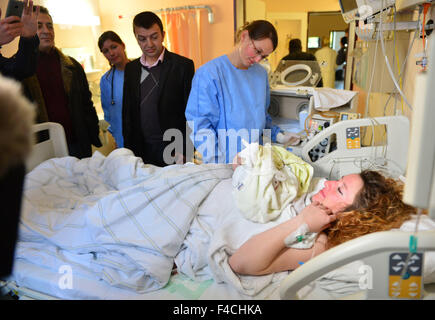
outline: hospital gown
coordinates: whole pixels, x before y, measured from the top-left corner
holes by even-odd
[[[243,149],[242,139],[251,142],[262,142],[262,135],[270,137],[272,141],[276,141],[276,135],[281,131],[279,127],[272,125],[271,117],[267,112],[270,100],[270,90],[266,70],[256,63],[247,69],[238,69],[232,65],[227,56],[223,55],[207,63],[198,69],[193,79],[192,87],[188,101],[185,114],[191,131],[190,137],[197,151],[202,155],[204,163],[230,163],[238,152]],[[263,131],[263,129],[270,129],[270,131]]]

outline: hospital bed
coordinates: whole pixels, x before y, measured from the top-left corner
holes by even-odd
[[[63,157],[68,156],[68,151],[66,141],[65,133],[63,128],[60,124],[52,122],[47,122],[33,125],[33,132],[36,138],[36,143],[31,153],[26,162],[26,166],[27,172],[31,171],[34,168],[39,164],[46,160],[57,157]]]
[[[231,168],[227,165],[173,165],[163,169],[145,165],[127,149],[117,149],[105,158],[97,152],[90,158],[80,160],[65,156],[65,139],[53,133],[60,128],[53,124],[36,125],[35,130],[49,130],[51,138],[36,146],[28,162],[33,169],[26,178],[20,235],[12,277],[2,282],[3,290],[12,292],[22,299],[158,299],[177,300],[216,299],[220,300],[271,299],[380,299],[393,298],[397,291],[391,290],[396,278],[388,273],[392,252],[404,258],[409,252],[409,240],[417,222],[417,216],[402,226],[400,230],[371,234],[348,242],[331,249],[309,261],[294,271],[258,277],[238,276],[231,271],[227,261],[230,254],[253,234],[270,227],[247,221],[238,214],[228,196],[231,192]],[[340,161],[332,165],[326,156],[323,163],[311,161],[315,169],[322,174],[339,169],[358,172],[363,154],[348,152],[339,144],[335,154],[331,152],[330,158],[349,158],[354,167],[343,166]],[[435,253],[427,252],[424,262],[424,272],[410,278],[426,291],[420,298],[435,299],[430,288],[435,282]],[[344,121],[333,125],[304,146],[303,153],[307,157],[309,148],[319,143],[329,134],[335,134],[339,140],[347,129],[372,124],[372,120],[360,119]],[[418,252],[435,251],[435,222],[428,217],[419,217],[421,230],[418,234]],[[401,131],[402,141],[388,136],[386,154],[394,160],[403,157],[403,148],[397,145],[408,140],[406,129]],[[388,132],[397,133],[396,123],[407,124],[402,117],[375,118],[376,123],[384,124]],[[375,146],[370,146],[365,150],[367,159],[373,156]],[[172,226],[170,230],[150,230],[146,228],[156,229],[164,224]],[[56,154],[60,143],[62,152]],[[177,212],[176,218],[169,214]],[[246,234],[240,230],[250,230]]]

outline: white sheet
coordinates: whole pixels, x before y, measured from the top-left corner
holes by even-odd
[[[318,188],[322,187],[324,178],[313,185],[313,190],[293,203],[284,210],[277,220],[266,223],[256,223],[245,219],[237,209],[231,197],[232,183],[231,178],[220,182],[202,205],[197,216],[193,221],[182,247],[182,251],[178,254],[175,260],[179,271],[194,279],[202,280],[207,279],[213,279],[219,283],[228,283],[244,295],[254,296],[258,299],[268,298],[288,272],[283,272],[272,275],[258,276],[242,276],[234,273],[229,266],[228,261],[231,254],[247,240],[254,235],[271,228],[295,215],[295,211],[298,212],[310,202],[311,195],[317,192]]]
[[[99,281],[104,281],[114,286],[133,290],[140,293],[162,288],[168,281],[173,265],[175,255],[177,254],[200,204],[220,180],[231,177],[232,171],[229,165],[177,165],[161,168],[145,165],[127,149],[117,149],[106,158],[96,151],[92,157],[81,160],[72,157],[48,160],[29,173],[26,179],[20,230],[20,240],[17,245],[16,259],[26,260],[57,272],[62,265],[71,266],[74,274]]]

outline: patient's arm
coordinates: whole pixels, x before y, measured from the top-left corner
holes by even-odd
[[[320,234],[312,248],[308,249],[297,249],[285,247],[284,240],[287,236],[298,228],[301,224],[306,223],[311,232],[321,232],[325,227],[336,218],[327,210],[316,204],[308,206],[296,217],[278,225],[251,238],[242,245],[229,259],[229,263],[234,272],[241,274],[252,275],[262,275],[289,270],[293,270],[299,266],[301,262],[306,262],[312,257],[324,251],[326,244],[326,235]]]

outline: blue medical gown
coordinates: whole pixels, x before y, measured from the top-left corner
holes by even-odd
[[[243,149],[242,139],[251,142],[262,142],[262,134],[269,136],[274,142],[280,128],[272,125],[271,117],[267,112],[270,101],[270,91],[267,73],[262,66],[255,64],[245,70],[235,68],[225,54],[205,64],[198,69],[195,74],[185,113],[191,132],[190,137],[196,149],[202,154],[204,163],[230,163],[236,154]]]
[[[124,71],[114,69],[106,72],[100,79],[100,87],[102,108],[104,112],[104,118],[109,124],[108,130],[114,138],[118,148],[122,148],[124,144],[122,130],[122,109],[123,93]],[[112,78],[113,76],[113,99],[114,103],[112,106]]]

